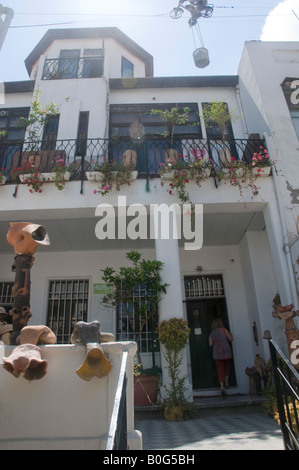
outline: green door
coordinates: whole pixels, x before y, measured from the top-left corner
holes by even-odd
[[[214,318],[221,317],[225,326],[229,329],[227,319],[225,298],[214,298],[216,299],[192,300],[186,300],[188,325],[191,330],[189,340],[192,375],[193,389],[208,389],[219,388],[215,363],[212,353],[212,347],[209,346],[209,338],[212,322]],[[233,365],[232,360],[231,371],[230,384],[235,385]]]

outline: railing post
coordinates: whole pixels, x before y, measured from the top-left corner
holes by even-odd
[[[127,422],[126,405],[127,407],[126,398],[126,386],[127,380],[126,375],[126,371],[128,355],[128,351],[124,351],[122,357],[119,378],[116,391],[114,404],[111,419],[108,435],[107,441],[106,450],[127,450]],[[117,432],[121,429],[122,431],[122,446],[119,447],[119,443],[117,441]]]
[[[277,357],[276,350],[272,342],[272,339],[269,339],[269,343],[270,355],[272,363],[274,383],[276,390],[276,396],[278,412],[281,426],[281,431],[282,431],[285,448],[287,450],[288,433],[285,426],[286,420],[283,398],[283,393],[281,385],[280,377],[278,373],[278,362]]]

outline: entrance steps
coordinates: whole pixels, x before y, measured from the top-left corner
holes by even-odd
[[[221,395],[209,396],[204,396],[200,397],[195,395],[193,403],[194,410],[196,413],[213,414],[227,412],[235,413],[244,412],[262,412],[262,404],[266,399],[262,396],[251,395],[233,394],[230,395],[228,390],[227,395],[224,399]],[[157,418],[163,416],[163,409],[161,405],[157,404],[150,406],[135,406],[134,408],[136,417],[155,417]]]

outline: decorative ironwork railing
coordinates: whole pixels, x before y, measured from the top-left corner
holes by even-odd
[[[183,163],[193,162],[197,159],[203,158],[211,163],[216,171],[230,165],[231,159],[239,160],[247,164],[251,162],[253,155],[264,142],[259,139],[230,139],[222,140],[200,139],[176,139],[172,141],[165,139],[146,138],[141,141],[112,139],[68,139],[49,142],[0,142],[0,165],[9,181],[15,182],[12,170],[22,166],[30,158],[34,158],[34,164],[43,172],[50,172],[54,167],[56,157],[62,159],[68,165],[72,180],[86,180],[86,171],[92,171],[106,158],[122,163],[125,151],[136,152],[138,177],[158,177],[161,166],[167,161],[170,152],[174,151]]]
[[[103,68],[104,60],[103,56],[92,56],[94,57],[89,57],[54,59],[46,59],[43,70],[42,79],[45,80],[80,78],[95,78],[99,77],[103,75]]]
[[[122,359],[117,387],[115,396],[114,405],[111,418],[106,447],[106,450],[127,450],[128,446],[127,441],[127,426],[126,393],[127,383],[126,370],[128,355],[128,351],[123,351]]]
[[[299,419],[298,415],[299,405],[299,374],[274,340],[269,339],[269,345],[272,364],[273,374],[279,418],[284,444],[286,450],[299,450]]]

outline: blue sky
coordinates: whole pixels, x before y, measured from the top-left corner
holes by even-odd
[[[111,0],[52,0],[48,3],[37,0],[1,0],[3,5],[13,9],[15,14],[0,54],[0,81],[25,80],[29,78],[24,65],[25,59],[48,29],[61,28],[96,27],[116,26],[147,51],[154,56],[154,76],[232,75],[236,74],[245,40],[292,40],[299,41],[299,0],[213,0],[214,10],[213,16],[208,19],[202,18],[197,22],[204,46],[209,50],[210,65],[203,69],[196,68],[193,61],[193,51],[202,45],[197,29],[188,25],[189,14],[186,12],[181,19],[170,19],[169,12],[178,4],[178,0]]]

